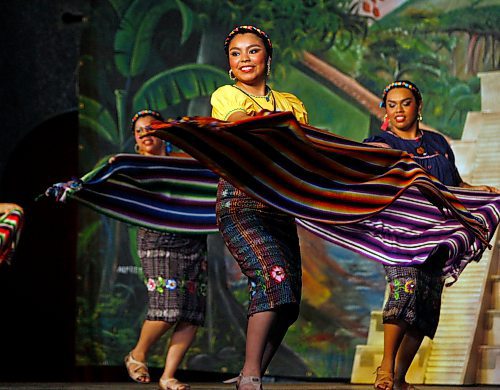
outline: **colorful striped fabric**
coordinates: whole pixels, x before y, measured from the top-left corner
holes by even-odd
[[[380,213],[363,221],[347,225],[333,225],[297,219],[297,224],[328,241],[386,265],[398,265],[421,264],[438,248],[448,249],[449,257],[443,270],[444,276],[453,278],[452,284],[470,261],[479,261],[486,246],[455,219],[445,218],[437,212],[436,207],[423,198],[417,188],[411,187],[389,207]],[[464,204],[473,215],[480,218],[489,229],[488,241],[490,240],[500,220],[500,196],[494,194],[452,187],[450,191]]]
[[[216,232],[217,228],[215,222],[215,200],[218,177],[209,170],[204,168],[194,159],[180,156],[154,157],[126,154],[120,154],[113,157],[112,162],[102,164],[81,179],[63,183],[57,183],[46,191],[46,195],[54,197],[58,200],[64,201],[67,196],[76,200],[100,213],[124,222],[160,231],[181,232],[198,234]]]
[[[218,178],[211,169],[251,195],[296,217],[298,224],[327,240],[352,250],[384,264],[405,265],[422,263],[440,246],[450,249],[450,258],[446,265],[446,274],[457,277],[468,262],[479,259],[499,222],[500,196],[456,188],[448,189],[427,173],[404,152],[374,147],[354,142],[311,127],[299,125],[289,114],[281,113],[230,124],[210,118],[196,118],[156,124],[155,135],[169,140],[200,160],[184,157],[147,157],[136,155],[116,155],[112,163],[100,166],[75,185],[64,183],[53,187],[56,197],[62,198],[65,193],[99,212],[129,223],[162,231],[205,233],[215,232],[215,198]]]
[[[252,196],[298,218],[334,225],[355,223],[371,217],[387,208],[410,187],[414,186],[446,216],[457,219],[464,227],[486,243],[486,227],[481,220],[470,213],[444,185],[430,175],[405,152],[389,149],[383,149],[355,142],[309,126],[302,125],[287,111],[235,122],[225,122],[209,118],[186,118],[166,123],[157,121],[152,124],[153,134],[171,142],[184,150],[209,168]]]
[[[9,262],[13,255],[16,247],[19,240],[24,220],[24,215],[21,209],[14,209],[0,216],[0,264],[4,262]]]

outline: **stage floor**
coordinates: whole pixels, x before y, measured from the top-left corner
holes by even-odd
[[[102,382],[100,383],[0,383],[0,390],[8,390],[12,389],[27,390],[57,390],[61,389],[68,390],[96,390],[100,389],[129,390],[150,390],[157,389],[157,384],[153,383],[146,385],[133,383],[115,382]],[[372,389],[372,385],[352,385],[344,383],[270,383],[264,385],[265,390],[365,390]],[[418,385],[416,389],[427,390],[450,390],[454,389],[475,390],[487,390],[498,389],[500,386],[434,386]],[[234,389],[234,385],[227,385],[219,383],[191,383],[191,390],[225,390]]]

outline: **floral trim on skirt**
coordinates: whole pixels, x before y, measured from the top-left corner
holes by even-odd
[[[221,179],[218,188],[218,194],[216,211],[217,215],[217,223],[227,247],[238,263],[243,273],[248,277],[249,295],[248,315],[271,310],[287,304],[294,304],[292,309],[297,311],[301,298],[301,263],[299,242],[294,218],[253,199],[227,182]]]
[[[176,322],[180,321],[187,322],[197,325],[203,325],[205,316],[207,281],[207,246],[206,235],[195,235],[160,232],[139,228],[137,233],[138,253],[141,261],[148,293],[148,303],[147,320],[155,321]]]
[[[441,305],[441,298],[444,282],[443,277],[437,272],[420,267],[384,266],[387,280],[389,284],[389,295],[383,311],[383,322],[386,323],[395,320],[402,320],[422,331],[424,334],[432,339],[434,336],[438,325]]]

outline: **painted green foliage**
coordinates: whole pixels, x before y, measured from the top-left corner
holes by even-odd
[[[173,106],[182,102],[203,96],[208,96],[227,79],[227,75],[219,69],[213,66],[202,64],[187,64],[160,73],[146,81],[143,85],[136,93],[133,100],[133,107],[154,107],[158,110],[165,110],[168,106]]]
[[[162,2],[147,0],[137,0],[132,2],[121,19],[119,28],[115,36],[114,46],[115,54],[115,63],[118,71],[125,77],[134,77],[143,73],[147,67],[150,54],[153,36],[158,28],[159,21],[164,14],[172,10],[176,10],[181,14],[182,22],[181,46],[184,43],[191,33],[193,25],[193,15],[190,9],[180,0]]]
[[[201,64],[183,64],[178,67],[159,62],[157,53],[153,52],[154,39],[161,27],[162,18],[170,12],[180,13],[182,24],[181,41],[176,43],[180,48],[191,35],[194,22],[194,14],[181,0],[161,2],[149,0],[135,0],[127,2],[112,1],[113,10],[117,13],[117,24],[113,42],[113,63],[101,64],[95,57],[88,61],[88,65],[108,69],[109,80],[102,80],[110,87],[108,91],[103,91],[102,95],[114,94],[114,98],[94,99],[81,93],[81,120],[83,126],[93,131],[114,145],[112,152],[122,151],[127,147],[128,131],[128,120],[138,109],[151,108],[162,110],[200,96],[209,96],[214,89],[227,81],[227,74],[219,69]],[[104,31],[96,31],[96,35],[103,37],[109,36],[114,26],[105,25]],[[151,75],[152,65],[159,70]],[[122,79],[117,77],[114,67]],[[94,11],[100,13],[100,7]],[[109,119],[116,118],[114,123]],[[110,23],[108,19],[102,23]],[[114,102],[114,107],[108,103]],[[102,17],[102,13],[95,16]]]

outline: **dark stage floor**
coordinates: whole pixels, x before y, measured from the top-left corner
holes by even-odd
[[[146,385],[133,383],[115,382],[101,383],[4,383],[0,383],[0,390],[14,389],[27,390],[33,390],[37,389],[46,390],[56,390],[60,389],[71,390],[88,390],[107,389],[116,390],[120,389],[129,390],[150,390],[157,389],[157,384],[153,383]],[[331,389],[346,390],[365,390],[372,389],[372,385],[353,385],[342,383],[270,383],[264,385],[265,390],[327,390]],[[484,390],[499,389],[500,386],[429,386],[419,385],[416,389],[427,390],[450,390],[454,389],[475,390]],[[191,390],[215,390],[234,389],[234,385],[227,385],[219,383],[191,383]]]

